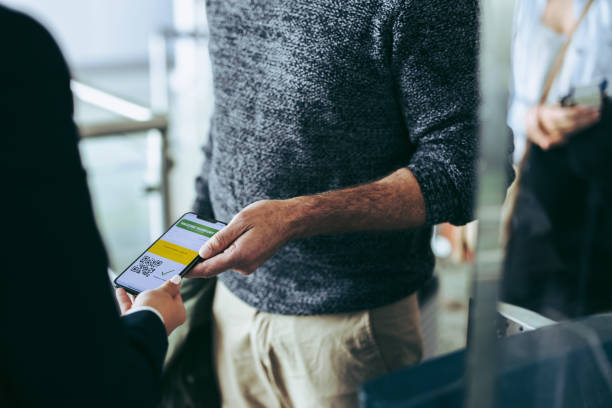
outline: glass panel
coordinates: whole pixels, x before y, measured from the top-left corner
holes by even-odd
[[[589,0],[517,0],[515,9],[511,2],[483,1],[481,79],[483,94],[482,123],[482,162],[480,204],[481,231],[469,332],[467,405],[471,407],[501,406],[606,407],[612,405],[612,368],[609,363],[612,350],[612,315],[607,314],[612,308],[612,272],[608,259],[612,252],[612,207],[610,203],[612,188],[612,131],[608,98],[602,91],[606,79],[612,76],[612,53],[607,52],[611,38],[612,4],[609,0],[595,1],[580,22]],[[505,164],[513,161],[519,175],[506,197],[502,212],[499,197],[487,196],[488,190],[497,196],[512,178],[513,170]],[[511,157],[505,146],[510,138],[517,152]],[[514,35],[505,39],[500,36],[512,24]],[[500,300],[495,317],[495,296],[498,291]],[[506,120],[511,129],[510,137],[505,130]],[[500,245],[500,234],[503,252],[495,251]],[[561,61],[556,72],[555,61]]]

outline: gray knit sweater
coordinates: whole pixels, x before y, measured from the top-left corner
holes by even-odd
[[[347,312],[386,305],[414,292],[431,276],[434,260],[430,247],[431,225],[446,221],[461,224],[470,220],[475,186],[475,160],[477,153],[477,1],[465,0],[207,0],[215,104],[203,171],[197,182],[196,212],[227,221],[248,204],[261,199],[281,199],[328,191],[377,180],[406,165],[418,179],[426,203],[427,225],[421,228],[388,232],[370,231],[316,237],[289,242],[249,277],[229,270],[219,278],[239,298],[261,311],[284,314],[305,315]]]

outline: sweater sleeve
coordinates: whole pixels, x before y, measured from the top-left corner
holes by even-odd
[[[458,2],[435,0],[401,2],[393,30],[392,69],[399,102],[411,142],[415,147],[415,151],[408,165],[419,183],[426,206],[426,224],[431,225],[444,222],[463,224],[472,219],[476,181],[478,90],[477,81],[478,29],[478,3],[474,0],[462,0]]]

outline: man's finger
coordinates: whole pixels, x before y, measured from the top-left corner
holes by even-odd
[[[199,255],[204,259],[211,258],[220,253],[221,253],[239,237],[244,231],[240,225],[241,223],[235,219],[222,229],[213,235],[207,242],[203,244],[199,251]]]
[[[117,288],[116,291],[116,297],[122,314],[126,313],[131,307],[132,306],[132,302],[123,288]]]
[[[187,277],[212,277],[226,271],[237,267],[237,265],[234,251],[226,251],[210,258],[198,264],[188,273]]]

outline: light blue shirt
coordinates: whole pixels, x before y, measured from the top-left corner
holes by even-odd
[[[514,18],[512,44],[512,64],[510,90],[510,101],[507,122],[513,132],[515,145],[514,162],[518,164],[524,153],[526,142],[526,114],[531,107],[539,102],[548,71],[560,48],[566,40],[566,36],[555,31],[542,23],[542,16],[548,0],[517,0]],[[564,64],[553,84],[547,102],[555,105],[563,96],[567,95],[572,87],[594,85],[605,79],[612,80],[612,0],[596,0],[575,33],[564,60]],[[574,16],[578,19],[587,3],[587,0],[574,0]]]

